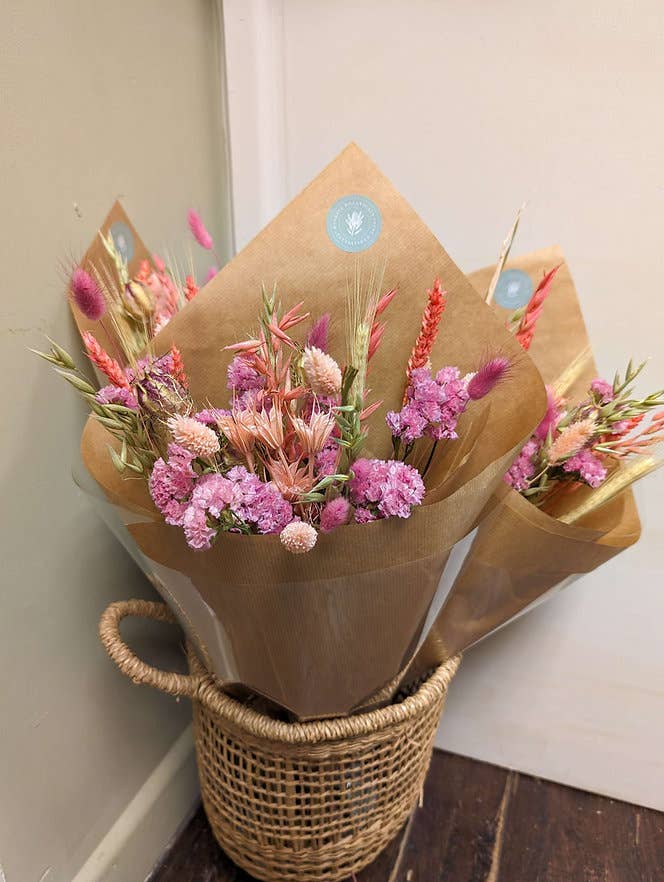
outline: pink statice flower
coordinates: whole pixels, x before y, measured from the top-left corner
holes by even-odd
[[[168,449],[168,458],[166,462],[162,457],[156,460],[149,478],[148,484],[151,497],[168,524],[182,526],[185,513],[188,507],[190,496],[194,488],[196,473],[191,465],[195,455],[176,444],[169,444]]]
[[[182,524],[186,540],[189,546],[195,550],[206,550],[210,548],[218,530],[209,525],[205,509],[195,505],[191,505],[187,507],[184,515]]]
[[[332,436],[315,458],[315,469],[318,477],[323,477],[336,474],[340,448],[336,440]]]
[[[331,532],[338,527],[348,523],[350,517],[351,509],[350,503],[344,497],[340,496],[327,502],[321,511],[320,520],[320,527],[322,532]]]
[[[531,438],[524,446],[512,465],[504,477],[505,482],[518,491],[523,491],[527,489],[531,480],[536,473],[535,458],[540,449],[540,445],[536,438]]]
[[[365,524],[377,520],[377,516],[369,509],[365,507],[360,506],[355,509],[354,516],[355,522],[359,524]]]
[[[293,520],[293,508],[271,483],[264,483],[255,475],[242,466],[237,466],[229,470],[226,477],[233,485],[230,509],[240,520],[262,534],[280,533],[286,524]]]
[[[95,396],[96,401],[101,404],[119,404],[133,410],[138,410],[138,402],[132,390],[125,387],[118,387],[112,384],[99,389]]]
[[[614,394],[613,385],[609,382],[601,378],[596,378],[591,384],[590,389],[599,400],[601,404],[606,404],[610,402],[614,399]]]
[[[360,458],[352,465],[353,477],[349,483],[350,496],[351,502],[360,509],[360,523],[365,516],[364,509],[368,510],[376,518],[398,517],[409,518],[413,507],[421,503],[425,492],[424,484],[419,473],[415,468],[397,460],[381,460]],[[354,518],[358,521],[358,510]]]
[[[197,421],[207,426],[216,426],[217,423],[220,416],[226,416],[230,415],[230,411],[228,410],[217,408],[207,408],[197,412],[193,416]]]
[[[227,388],[237,395],[250,391],[256,391],[264,388],[265,382],[265,378],[258,373],[247,361],[240,356],[235,356],[228,366],[227,373],[228,380],[227,384]]]
[[[191,496],[191,504],[203,509],[218,519],[222,511],[228,508],[233,499],[233,483],[222,475],[215,473],[209,473],[201,476],[196,483]]]
[[[592,488],[597,488],[603,483],[607,475],[607,470],[602,463],[601,459],[588,448],[585,448],[564,462],[563,470],[568,473],[577,473],[581,481],[587,484]]]
[[[469,399],[467,380],[462,377],[457,367],[444,367],[433,377],[429,368],[418,368],[412,371],[409,384],[406,391],[406,403],[400,412],[388,412],[386,420],[392,435],[408,444],[425,435],[437,440],[457,438],[456,428],[458,420],[467,407]]]

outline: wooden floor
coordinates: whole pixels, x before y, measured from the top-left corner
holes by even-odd
[[[425,790],[423,808],[417,809],[411,823],[375,863],[358,875],[357,882],[664,882],[664,814],[593,795],[442,752],[435,752]],[[197,812],[149,882],[250,882],[251,877],[231,864],[214,840],[202,810]]]

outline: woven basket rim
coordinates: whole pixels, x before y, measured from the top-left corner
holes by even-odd
[[[206,706],[210,711],[248,735],[277,743],[292,744],[314,744],[370,735],[410,720],[444,696],[461,660],[458,655],[443,662],[416,691],[401,702],[352,716],[306,722],[286,722],[276,720],[245,705],[223,692],[211,675],[207,674],[192,648],[188,647],[189,663],[193,674],[202,676],[193,699]]]

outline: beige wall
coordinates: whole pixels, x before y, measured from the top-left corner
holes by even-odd
[[[191,204],[201,209],[225,254],[228,250],[227,196],[219,95],[215,3],[198,0],[30,3],[4,2],[0,35],[0,188],[3,218],[0,222],[2,406],[1,428],[2,568],[0,602],[0,863],[8,882],[70,882],[188,723],[189,705],[134,686],[118,674],[101,649],[95,632],[100,611],[113,599],[151,594],[144,580],[105,527],[90,514],[70,478],[70,470],[85,412],[70,390],[25,348],[43,346],[45,332],[73,350],[78,344],[65,304],[59,266],[66,256],[81,254],[118,194],[147,243],[158,249],[186,239],[185,212]],[[173,633],[127,627],[137,647],[147,648],[146,634],[170,645],[155,659],[173,664],[177,651]],[[136,882],[143,876],[138,864],[125,880]]]

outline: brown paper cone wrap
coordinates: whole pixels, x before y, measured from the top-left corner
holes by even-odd
[[[567,525],[537,508],[515,491],[503,486],[495,495],[488,514],[480,524],[470,552],[452,589],[427,638],[406,676],[413,679],[443,660],[467,648],[517,617],[580,575],[591,571],[637,541],[640,534],[640,523],[632,492],[628,490],[573,525]],[[579,354],[589,348],[589,341],[572,279],[559,247],[551,247],[511,261],[506,265],[527,271],[536,285],[544,272],[562,263],[538,324],[530,352],[546,383],[555,383]],[[572,400],[580,398],[597,375],[591,353],[565,396]],[[494,268],[486,268],[468,277],[479,292],[485,292]],[[578,501],[577,493],[559,500],[558,511]],[[507,311],[495,307],[497,313],[506,318]]]
[[[427,290],[438,275],[450,295],[433,355],[432,366],[458,365],[463,372],[474,369],[488,353],[505,353],[513,358],[512,377],[492,393],[490,407],[479,407],[467,422],[471,439],[451,482],[404,521],[395,519],[341,528],[328,535],[321,534],[314,552],[295,557],[283,549],[277,537],[221,534],[210,552],[194,552],[187,547],[180,529],[167,526],[152,508],[144,483],[124,481],[114,470],[107,452],[108,433],[94,420],[88,422],[82,441],[83,461],[129,529],[139,559],[178,615],[207,665],[224,684],[241,684],[304,718],[347,714],[396,677],[412,659],[439,598],[451,585],[447,556],[457,573],[466,538],[513,458],[545,411],[544,387],[536,369],[408,204],[357,146],[351,145],[188,304],[156,339],[157,352],[164,352],[175,340],[182,353],[195,401],[201,406],[226,406],[226,367],[230,357],[223,346],[251,335],[260,306],[260,286],[276,281],[284,309],[303,299],[314,318],[326,311],[333,315],[330,352],[344,363],[343,320],[347,281],[352,278],[358,258],[336,248],[326,234],[326,212],[340,196],[361,193],[376,202],[382,215],[382,232],[376,244],[358,257],[364,271],[386,262],[384,289],[400,288],[386,315],[388,326],[368,379],[372,398],[384,402],[370,422],[366,455],[389,457],[392,445],[384,421],[385,411],[401,407],[407,361],[419,328]]]

